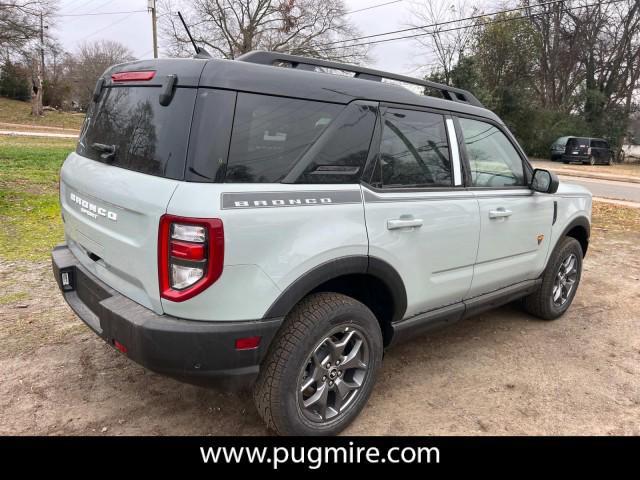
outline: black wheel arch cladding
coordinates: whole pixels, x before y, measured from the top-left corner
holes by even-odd
[[[564,229],[562,233],[558,238],[558,242],[563,238],[567,236],[573,237],[579,242],[582,249],[583,257],[585,257],[587,252],[589,243],[591,226],[589,219],[583,216],[580,216],[571,221]]]
[[[403,280],[397,271],[388,263],[378,258],[364,255],[341,257],[321,264],[302,275],[284,290],[270,307],[263,318],[273,318],[287,315],[295,305],[307,295],[322,285],[333,280],[352,275],[358,275],[369,276],[381,282],[386,288],[393,301],[393,311],[391,321],[395,321],[403,318],[407,305],[407,296]]]

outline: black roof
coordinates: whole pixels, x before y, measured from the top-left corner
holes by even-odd
[[[300,57],[262,52],[252,52],[236,60],[210,59],[158,59],[142,60],[114,66],[105,72],[104,78],[109,83],[111,74],[120,71],[143,70],[156,70],[156,77],[152,82],[162,85],[162,77],[171,74],[177,74],[179,86],[194,86],[224,89],[345,104],[357,99],[418,106],[482,116],[503,123],[494,113],[484,108],[470,92],[443,85],[370,69]],[[424,86],[434,90],[440,90],[443,96],[451,99],[421,95],[397,84],[382,82],[382,77],[394,81]],[[350,76],[322,73],[304,67],[310,65],[344,70],[355,74]],[[304,68],[288,68],[272,65],[281,61],[292,62],[298,67],[302,64]]]

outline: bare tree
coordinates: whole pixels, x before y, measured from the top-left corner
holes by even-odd
[[[26,46],[39,35],[39,16],[44,3],[36,0],[4,0],[0,7],[0,46],[5,56],[17,53],[21,53]]]
[[[73,85],[74,95],[82,108],[86,108],[89,104],[96,83],[98,79],[104,72],[109,67],[115,64],[126,62],[134,59],[133,55],[130,49],[122,44],[114,41],[100,40],[81,44],[78,48],[77,53],[71,57],[69,70]]]
[[[444,2],[437,0],[427,0],[423,2],[414,2],[411,7],[412,18],[411,27],[425,27],[416,29],[415,34],[423,33],[427,35],[416,37],[416,41],[435,58],[435,63],[431,63],[432,70],[440,71],[445,82],[450,84],[452,70],[470,45],[474,33],[473,24],[465,23],[461,20],[477,14],[479,10],[467,0],[454,0],[450,2]],[[467,26],[471,28],[456,28]]]
[[[638,86],[638,79],[640,75],[640,1],[629,0],[618,4],[604,5],[578,11],[578,15],[572,15],[577,28],[587,32],[584,55],[586,82],[586,88],[599,93],[600,99],[589,98],[585,114],[590,115],[598,115],[602,109],[613,104],[622,104],[629,105],[633,92]]]
[[[348,47],[343,41],[358,35],[357,29],[345,19],[346,11],[342,0],[196,0],[188,3],[169,0],[163,0],[160,4],[161,12],[161,31],[170,54],[183,56],[192,52],[187,35],[175,14],[176,10],[181,10],[198,44],[204,47],[217,57],[231,59],[253,50],[276,51],[355,63],[363,61],[367,55],[364,47]]]
[[[43,110],[44,49],[44,18],[48,18],[55,9],[56,2],[52,0],[8,0],[0,5],[0,49],[7,60],[18,55],[25,58],[25,63],[31,66],[32,100],[32,115],[41,117]]]

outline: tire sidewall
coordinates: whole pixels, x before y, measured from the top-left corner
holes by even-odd
[[[359,413],[366,403],[375,383],[376,375],[382,360],[383,345],[381,332],[377,320],[371,311],[365,306],[357,302],[353,302],[336,307],[328,317],[315,324],[310,332],[297,346],[284,368],[282,386],[279,401],[286,412],[283,419],[286,424],[285,429],[289,434],[300,435],[335,435],[348,425]],[[315,423],[305,417],[298,404],[297,385],[300,373],[310,354],[320,341],[336,328],[349,326],[357,328],[366,338],[368,344],[369,366],[366,379],[358,396],[345,415],[341,415],[338,419],[322,424]]]
[[[554,317],[558,317],[564,314],[572,304],[578,289],[581,280],[583,261],[583,252],[578,241],[572,238],[567,238],[556,252],[554,252],[549,268],[545,275],[548,277],[545,283],[545,289],[544,294],[547,303],[547,307]],[[577,263],[577,272],[576,281],[571,293],[564,305],[557,307],[553,301],[553,289],[556,276],[562,262],[568,258],[571,253],[575,255]]]

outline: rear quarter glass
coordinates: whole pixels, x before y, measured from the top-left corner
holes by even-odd
[[[225,181],[235,183],[272,183],[282,181],[309,146],[315,142],[322,133],[335,119],[345,106],[321,102],[243,93],[238,93]]]
[[[97,103],[93,103],[89,109],[77,148],[77,153],[93,160],[141,173],[179,180],[183,179],[189,133],[195,100],[196,90],[189,88],[177,88],[172,101],[168,106],[161,106],[159,99],[162,87],[154,86],[113,86],[104,89]],[[114,155],[106,159],[102,151],[94,146],[100,144],[115,148]]]
[[[359,101],[344,105],[322,102],[211,89],[199,89],[190,139],[186,180],[196,182],[257,183],[341,184],[358,182],[368,154],[377,114],[377,103]]]

